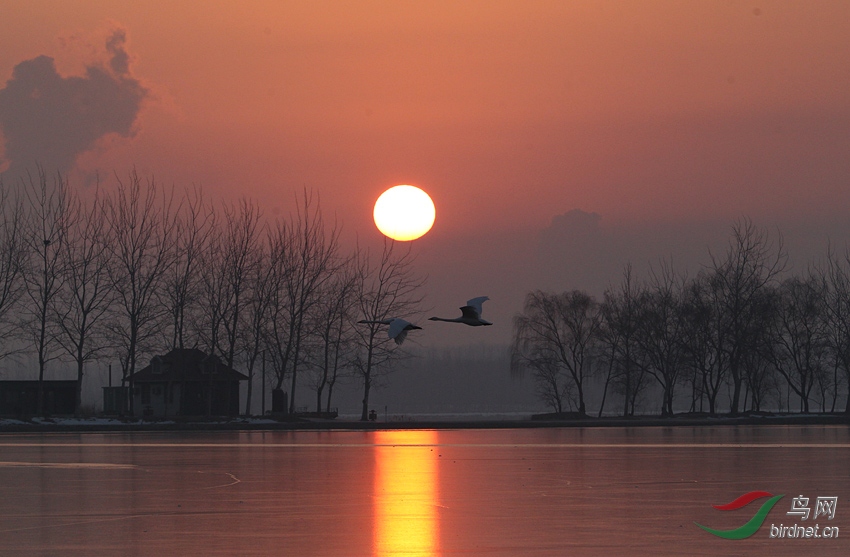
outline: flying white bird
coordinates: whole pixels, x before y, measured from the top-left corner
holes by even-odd
[[[492,325],[492,323],[481,318],[482,312],[482,303],[490,299],[486,295],[469,300],[466,305],[460,308],[462,315],[461,317],[451,318],[430,317],[429,320],[462,323],[471,326],[483,326]]]
[[[394,340],[397,345],[401,345],[407,336],[408,331],[422,328],[400,318],[389,318],[381,320],[361,320],[357,323],[368,324],[382,324],[389,325],[388,337]]]

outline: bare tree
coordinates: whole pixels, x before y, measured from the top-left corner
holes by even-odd
[[[322,396],[327,388],[325,408],[329,411],[334,387],[343,368],[347,366],[354,352],[354,333],[352,325],[355,319],[354,311],[357,298],[357,276],[354,258],[350,258],[339,267],[332,280],[326,282],[319,292],[319,300],[314,309],[312,323],[314,331],[313,356],[310,361],[311,366],[314,371],[312,381],[316,394],[316,412],[322,412]]]
[[[298,383],[298,370],[304,356],[302,352],[306,330],[305,323],[312,306],[317,302],[319,289],[334,273],[334,265],[339,247],[339,228],[335,225],[326,230],[318,200],[313,201],[313,195],[304,191],[297,213],[290,218],[288,229],[290,238],[287,244],[289,249],[283,252],[284,264],[290,270],[282,275],[283,294],[286,300],[289,346],[286,351],[287,357],[283,364],[290,374],[289,407],[290,414],[295,412],[295,390]]]
[[[713,274],[702,272],[693,280],[688,282],[684,290],[682,311],[684,318],[684,328],[682,332],[682,340],[686,366],[692,371],[689,380],[692,384],[692,399],[691,410],[696,411],[696,401],[701,411],[704,398],[708,403],[709,413],[714,416],[717,412],[718,397],[724,384],[727,370],[726,360],[727,354],[721,347],[723,336],[719,290],[719,282]]]
[[[750,353],[744,364],[747,370],[746,379],[746,392],[749,396],[749,409],[756,412],[761,411],[768,398],[772,396],[778,400],[781,395],[781,391],[775,368],[768,357],[764,355],[763,350]],[[764,342],[769,342],[769,336],[765,335]],[[747,407],[745,397],[744,408]]]
[[[266,306],[267,318],[260,322],[264,325],[263,338],[274,374],[272,406],[273,413],[282,411],[278,404],[285,404],[284,396],[282,388],[287,375],[295,338],[295,321],[292,317],[293,312],[289,307],[289,299],[286,293],[287,274],[295,271],[288,266],[288,253],[291,249],[291,236],[286,222],[279,221],[267,231],[268,261],[268,293]],[[276,398],[275,393],[281,393]]]
[[[823,298],[818,277],[811,274],[805,278],[793,277],[783,282],[779,290],[780,296],[772,329],[770,351],[771,360],[777,370],[786,380],[790,388],[800,398],[801,410],[807,414],[810,410],[810,396],[818,375],[824,373],[826,365],[826,338],[824,324],[824,315]]]
[[[299,369],[304,359],[303,349],[305,340],[307,316],[317,302],[319,289],[333,274],[338,248],[339,230],[336,225],[326,229],[318,200],[314,200],[312,194],[304,192],[296,213],[287,221],[279,222],[269,242],[271,251],[270,258],[274,265],[271,271],[274,275],[274,287],[270,302],[270,346],[275,367],[276,379],[275,390],[281,390],[285,376],[290,378],[289,413],[295,413],[295,398]]]
[[[663,391],[661,414],[668,417],[673,415],[673,404],[676,384],[680,381],[680,375],[685,360],[683,339],[685,327],[685,316],[682,310],[682,285],[669,264],[663,263],[659,271],[653,273],[648,288],[644,293],[645,299],[641,304],[640,326],[637,337],[643,354],[647,372],[656,379]]]
[[[199,294],[199,276],[203,270],[199,268],[200,253],[205,249],[211,230],[211,223],[213,219],[213,210],[204,201],[201,191],[196,189],[186,197],[186,202],[182,204],[175,220],[174,233],[174,260],[163,279],[163,290],[171,321],[171,329],[167,344],[170,348],[183,348],[197,344],[197,330],[193,338],[187,339],[189,323],[193,313],[197,313],[197,306]]]
[[[28,264],[24,275],[28,300],[25,311],[28,336],[37,354],[38,366],[37,414],[41,415],[44,411],[44,396],[43,383],[46,363],[57,358],[55,326],[52,311],[53,301],[62,286],[63,244],[66,240],[68,221],[68,191],[66,181],[59,174],[50,184],[43,169],[39,167],[36,180],[30,175],[24,189],[31,218],[26,221],[28,225],[23,236]]]
[[[779,274],[785,269],[787,258],[780,236],[775,246],[765,231],[756,228],[749,219],[745,219],[733,224],[731,241],[723,260],[711,254],[711,265],[718,288],[723,336],[721,347],[727,354],[725,360],[728,366],[728,375],[732,388],[730,411],[733,415],[739,412],[742,390],[746,377],[745,362],[750,352],[757,350],[758,327],[762,324],[760,299],[762,292],[776,281]]]
[[[107,199],[105,213],[111,236],[109,275],[116,299],[113,323],[110,328],[120,349],[119,355],[122,367],[122,385],[128,384],[132,393],[133,377],[140,352],[157,333],[167,308],[161,301],[163,281],[174,260],[175,209],[172,204],[174,192],[165,192],[160,199],[156,182],[151,178],[143,188],[141,180],[135,170],[130,173],[128,185],[116,177],[118,186],[112,197]],[[130,413],[134,412],[132,396],[130,398]]]
[[[75,411],[79,414],[81,408],[82,386],[85,364],[106,348],[105,337],[102,330],[103,318],[110,306],[113,296],[108,273],[109,256],[108,247],[111,239],[103,213],[101,198],[97,194],[88,208],[75,196],[69,204],[68,231],[60,249],[62,281],[62,287],[58,292],[53,304],[54,316],[58,329],[57,341],[77,366],[77,388],[75,404]]]
[[[256,255],[259,248],[258,241],[258,233],[260,210],[251,202],[243,198],[236,207],[224,207],[224,256],[225,288],[229,301],[222,325],[225,333],[223,352],[225,362],[229,367],[233,368],[240,332],[243,328],[243,322],[247,294],[248,282],[251,266],[258,263]]]
[[[574,291],[557,294],[534,291],[527,295],[523,313],[516,315],[513,320],[514,333],[511,351],[511,368],[513,373],[520,374],[528,367],[534,372],[542,398],[553,404],[556,412],[563,412],[563,398],[574,392],[576,405],[580,415],[586,415],[585,384],[593,372],[592,357],[594,345],[599,339],[601,316],[598,306],[591,296],[584,292]]]
[[[602,395],[599,406],[597,417],[602,417],[609,390],[615,375],[617,347],[619,339],[616,335],[612,335],[608,328],[608,324],[604,318],[604,305],[600,304],[600,315],[603,317],[600,323],[599,340],[596,344],[594,351],[597,364],[605,373],[605,377],[602,389]]]
[[[759,293],[754,301],[754,306],[756,315],[752,329],[752,338],[751,342],[753,349],[746,352],[742,361],[742,366],[744,370],[744,378],[745,394],[742,408],[747,409],[747,396],[749,396],[751,410],[760,411],[762,405],[771,394],[778,399],[781,395],[777,373],[770,354],[774,341],[775,323],[781,302],[780,294],[776,286],[770,284]]]
[[[232,300],[230,299],[226,266],[227,246],[225,227],[220,221],[219,213],[215,213],[210,225],[211,231],[199,255],[198,278],[199,287],[198,336],[206,353],[210,355],[220,356],[224,322]]]
[[[256,249],[251,254],[253,259],[247,267],[246,286],[245,320],[246,324],[239,337],[249,379],[247,389],[245,415],[251,415],[251,409],[255,367],[258,359],[265,349],[265,333],[268,327],[267,322],[271,293],[271,288],[274,283],[273,275],[270,271],[273,266],[269,261],[268,246],[264,243],[258,241]]]
[[[426,281],[416,273],[413,265],[414,259],[409,245],[401,250],[394,240],[384,239],[382,251],[378,258],[372,258],[368,252],[357,254],[358,268],[358,283],[357,306],[361,318],[373,322],[356,327],[358,351],[353,362],[353,370],[362,382],[364,393],[362,401],[361,421],[367,421],[370,391],[374,384],[382,377],[390,373],[392,363],[409,355],[388,336],[385,327],[374,322],[391,318],[412,316],[417,313],[422,300],[420,290]]]
[[[838,258],[830,248],[828,253],[825,277],[827,284],[825,291],[826,329],[826,341],[830,351],[835,385],[839,383],[838,375],[843,372],[844,378],[844,384],[848,387],[844,413],[850,414],[850,249],[846,250],[842,259]]]
[[[7,343],[18,330],[19,321],[14,315],[24,290],[24,285],[20,279],[26,269],[25,260],[28,250],[24,241],[25,232],[28,228],[24,206],[20,200],[10,198],[8,192],[0,179],[0,230],[0,340],[3,344],[0,350],[0,358],[10,355],[18,350]]]
[[[209,354],[219,355],[228,367],[233,367],[237,356],[237,350],[243,345],[240,336],[243,332],[251,266],[261,264],[257,258],[258,245],[259,209],[252,203],[244,199],[234,206],[225,205],[222,210],[211,219],[210,232],[200,252],[200,291],[202,299],[200,312],[202,325],[199,334]],[[258,346],[254,345],[250,363],[252,367],[257,355]]]
[[[638,336],[642,311],[641,304],[645,298],[642,294],[644,287],[636,283],[632,275],[632,269],[630,264],[624,268],[623,279],[618,289],[607,289],[601,310],[603,318],[603,344],[613,375],[614,386],[623,396],[623,416],[634,415],[637,399],[646,386],[645,369],[638,340]]]

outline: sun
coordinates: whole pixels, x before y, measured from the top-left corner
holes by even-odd
[[[388,189],[378,198],[375,204],[373,214],[375,223],[379,231],[389,238],[400,241],[408,241],[416,239],[427,233],[431,228],[435,220],[435,206],[429,195],[420,188],[410,185],[399,185]]]

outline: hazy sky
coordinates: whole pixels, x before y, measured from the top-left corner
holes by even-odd
[[[306,187],[319,193],[327,215],[337,214],[348,237],[376,238],[370,211],[377,196],[389,186],[409,182],[430,192],[438,209],[434,230],[416,245],[434,313],[453,314],[468,297],[490,294],[485,316],[497,322],[490,332],[468,331],[469,339],[507,339],[510,319],[529,287],[602,289],[630,258],[645,260],[673,254],[687,261],[706,260],[707,246],[724,239],[732,219],[747,215],[758,224],[778,226],[790,236],[815,232],[818,239],[846,232],[850,191],[850,1],[643,1],[639,2],[539,1],[244,1],[168,2],[0,0],[0,129],[5,142],[4,181],[37,163],[66,173],[80,186],[95,175],[125,174],[131,168],[175,186],[200,185],[212,197],[246,195],[259,201],[269,215],[289,213],[295,191]],[[570,231],[583,227],[597,239],[584,245]]]

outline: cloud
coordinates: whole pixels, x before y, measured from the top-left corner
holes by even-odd
[[[50,174],[56,172],[65,173],[73,168],[77,156],[93,148],[99,139],[109,134],[130,137],[135,133],[134,126],[143,103],[151,94],[130,72],[130,57],[126,49],[126,31],[117,27],[104,43],[108,62],[87,64],[84,75],[63,77],[57,72],[54,59],[44,55],[18,63],[5,87],[0,90],[0,129],[5,140],[4,153],[8,167],[2,176],[10,181],[16,180],[38,164]]]
[[[546,250],[550,245],[566,242],[583,242],[597,237],[600,233],[599,224],[602,218],[599,214],[592,212],[586,212],[580,209],[574,209],[563,214],[552,217],[550,226],[541,231],[541,247]]]

